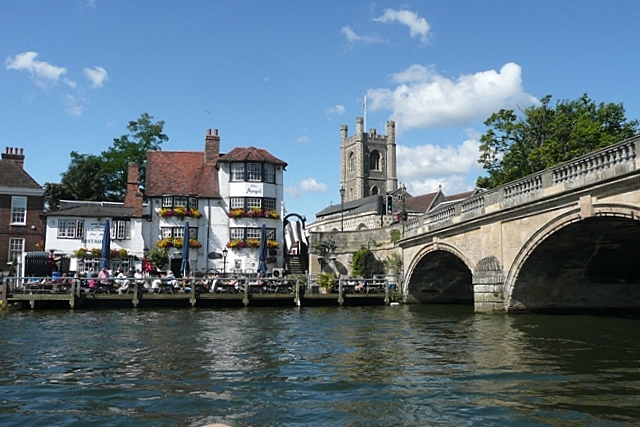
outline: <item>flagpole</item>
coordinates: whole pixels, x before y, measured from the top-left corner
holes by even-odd
[[[366,96],[365,94],[362,106],[363,110],[363,122],[364,132],[367,132],[366,123],[366,118],[367,120],[366,113]]]

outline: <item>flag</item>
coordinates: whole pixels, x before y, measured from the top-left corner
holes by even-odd
[[[363,112],[364,111],[366,111],[366,96],[365,94],[364,99],[362,105]]]

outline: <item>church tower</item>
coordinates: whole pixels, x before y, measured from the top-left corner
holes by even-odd
[[[368,133],[364,132],[364,121],[363,117],[356,117],[356,133],[349,138],[347,125],[341,125],[341,188],[344,188],[344,202],[352,201],[373,195],[396,191],[398,187],[396,159],[395,126],[395,121],[387,121],[387,136],[378,135],[375,128],[371,128]]]

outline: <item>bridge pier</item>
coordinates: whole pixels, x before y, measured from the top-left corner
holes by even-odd
[[[505,312],[504,295],[504,285],[505,279],[504,274],[500,271],[478,271],[473,276],[474,304],[474,312],[489,313]]]

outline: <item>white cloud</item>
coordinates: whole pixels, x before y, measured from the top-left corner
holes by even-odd
[[[97,5],[96,0],[84,0],[81,4],[82,7],[92,9],[96,9],[97,7]]]
[[[306,127],[303,131],[303,134],[301,135],[296,139],[296,143],[306,143],[310,140],[309,139]]]
[[[346,109],[345,105],[337,104],[327,110],[327,114],[330,118],[331,117],[335,115],[342,115],[345,113]]]
[[[41,85],[47,81],[51,83],[57,83],[61,75],[66,74],[66,68],[55,66],[47,62],[37,60],[38,53],[32,51],[28,51],[19,54],[12,58],[10,57],[5,60],[5,65],[7,69],[12,69],[20,71],[27,71],[36,82],[37,84]]]
[[[514,63],[507,63],[498,71],[490,70],[462,76],[454,81],[437,73],[434,68],[421,65],[413,65],[405,70],[394,75],[393,79],[398,85],[392,89],[385,88],[371,89],[367,92],[368,105],[372,111],[388,109],[393,111],[392,118],[398,122],[398,127],[402,129],[451,126],[467,124],[480,119],[484,119],[501,108],[514,108],[530,105],[538,101],[535,97],[525,92],[522,86],[521,67]]]
[[[302,191],[295,187],[286,187],[285,190],[284,190],[288,197],[295,199],[302,197],[303,195]]]
[[[373,19],[376,22],[387,23],[398,22],[409,27],[410,31],[410,36],[413,37],[420,36],[423,43],[427,41],[427,36],[430,30],[430,24],[423,18],[419,17],[417,13],[407,10],[402,10],[386,9],[381,17]]]
[[[307,178],[302,180],[300,184],[300,188],[305,191],[315,192],[320,193],[324,193],[328,190],[326,185],[322,183],[317,182],[315,178]]]
[[[479,141],[476,133],[457,146],[440,146],[429,144],[413,147],[409,147],[402,145],[397,145],[397,162],[400,180],[405,183],[408,191],[414,196],[436,191],[441,184],[443,192],[448,195],[470,190],[474,187],[476,178],[482,174],[482,170],[477,161],[479,157]]]
[[[377,36],[358,35],[349,25],[342,27],[341,32],[347,39],[351,44],[361,43],[365,43],[370,44],[379,43],[383,41]]]
[[[97,66],[92,69],[87,67],[83,69],[84,74],[91,82],[91,86],[95,88],[102,87],[105,81],[108,79],[107,72],[103,67]]]
[[[83,104],[82,100],[75,96],[67,93],[64,97],[65,110],[70,114],[76,116],[81,116],[85,108]]]

